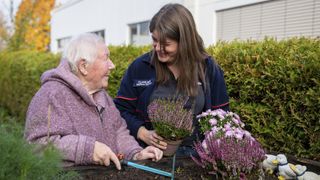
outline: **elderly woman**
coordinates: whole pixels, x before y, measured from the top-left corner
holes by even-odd
[[[115,68],[110,58],[110,52],[104,43],[103,39],[93,34],[82,34],[72,40],[64,52],[62,60],[58,67],[44,73],[41,78],[42,85],[40,89],[33,98],[28,108],[25,130],[25,138],[32,143],[44,144],[51,143],[63,153],[64,166],[76,165],[99,164],[108,166],[112,160],[118,170],[122,168],[116,154],[120,153],[124,154],[125,159],[141,160],[150,158],[156,161],[162,158],[162,151],[152,146],[142,149],[135,140],[129,133],[125,120],[120,115],[111,98],[104,89],[108,86],[108,80],[111,70]]]

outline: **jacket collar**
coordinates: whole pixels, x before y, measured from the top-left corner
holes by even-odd
[[[99,109],[102,108],[104,109],[108,103],[105,97],[105,91],[103,90],[101,90],[93,94],[93,98],[96,105]]]
[[[151,51],[147,53],[141,57],[143,62],[147,63],[147,64],[152,66],[153,67],[154,67],[154,63],[152,62],[152,58],[153,50],[151,50]]]

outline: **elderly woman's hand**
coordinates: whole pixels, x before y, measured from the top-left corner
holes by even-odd
[[[137,153],[133,156],[133,160],[137,160],[152,159],[154,161],[158,161],[162,158],[163,154],[163,152],[159,149],[155,147],[151,146],[149,146],[147,147],[138,153]]]
[[[145,142],[146,144],[154,146],[162,150],[165,150],[167,147],[167,143],[163,141],[163,138],[161,136],[157,135],[155,131],[153,130],[148,130],[143,126],[141,126],[138,131],[138,139],[139,139]]]
[[[115,154],[107,145],[97,141],[95,143],[93,157],[94,162],[97,164],[108,166],[110,165],[110,160],[113,161],[113,162],[118,170],[121,170],[121,165],[119,160]]]

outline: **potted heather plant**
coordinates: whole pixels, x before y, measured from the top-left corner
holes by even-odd
[[[201,129],[205,136],[205,139],[201,142],[196,142],[194,147],[200,157],[192,157],[197,164],[208,169],[210,174],[214,174],[219,177],[230,179],[257,179],[263,172],[261,168],[261,163],[265,157],[265,152],[258,141],[254,138],[251,135],[248,131],[244,130],[244,124],[238,115],[232,112],[226,112],[220,109],[213,111],[209,110],[197,116]]]
[[[184,138],[191,135],[192,131],[192,127],[193,117],[192,109],[185,109],[184,107],[186,100],[180,97],[178,98],[167,98],[157,99],[151,102],[148,108],[148,112],[150,120],[157,134],[163,137],[168,145],[166,150],[163,152],[165,156],[171,156],[174,154]]]

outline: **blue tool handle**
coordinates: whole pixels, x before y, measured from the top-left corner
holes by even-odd
[[[122,163],[123,164],[137,168],[143,170],[157,174],[164,175],[162,176],[172,177],[172,173],[167,172],[157,169],[142,165],[135,163],[125,160],[123,160]]]

